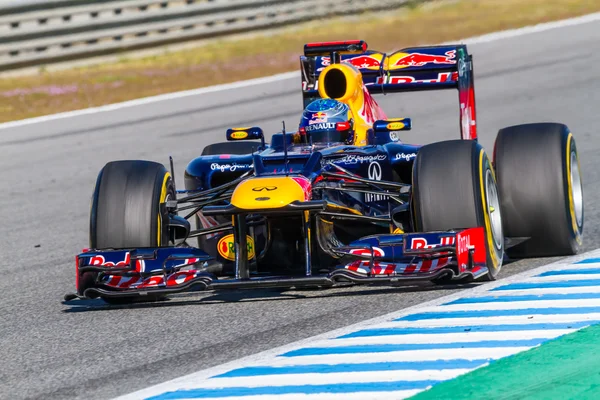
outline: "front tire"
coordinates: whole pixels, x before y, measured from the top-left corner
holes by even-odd
[[[508,127],[499,131],[495,146],[495,164],[498,175],[499,189],[506,236],[517,238],[530,238],[517,246],[507,249],[508,255],[516,257],[575,255],[582,243],[584,212],[583,192],[576,144],[573,136],[565,125],[554,123],[537,123]]]
[[[175,199],[175,192],[170,173],[160,164],[148,161],[128,161],[109,162],[99,173],[93,195],[90,220],[90,248],[95,249],[127,249],[168,246],[169,242],[169,217],[165,202],[170,199]],[[97,273],[87,272],[80,277],[78,291],[81,296],[86,288],[95,285]],[[141,300],[129,297],[102,297],[105,302],[113,304],[125,304]],[[145,296],[142,301],[154,301],[162,298]]]
[[[484,227],[486,239],[487,261],[488,273],[484,279],[493,281],[501,269],[504,250],[504,239],[497,187],[494,171],[487,155],[482,147],[474,141],[454,140],[435,143],[424,146],[419,150],[413,169],[413,204],[416,230],[421,232],[438,231],[477,227]]]
[[[115,249],[168,246],[169,237],[168,218],[168,212],[164,204],[168,199],[175,199],[175,194],[173,184],[170,174],[162,164],[148,161],[114,161],[107,164],[99,174],[93,196],[90,221],[90,247],[94,249]]]

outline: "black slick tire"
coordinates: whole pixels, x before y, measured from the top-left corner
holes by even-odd
[[[119,161],[109,162],[100,172],[95,188],[92,202],[90,222],[90,247],[94,249],[114,249],[168,246],[168,214],[165,206],[161,206],[167,199],[175,196],[171,177],[163,165],[152,161]]]
[[[246,155],[256,151],[261,144],[257,142],[247,141],[234,141],[230,142],[222,142],[211,144],[205,147],[202,152],[201,156],[226,155]],[[199,236],[197,240],[199,248],[210,248],[215,245],[212,244],[210,239],[206,239],[205,236]],[[202,227],[199,216],[196,214],[195,219],[196,227]],[[216,257],[216,252],[212,255]]]
[[[92,199],[90,222],[90,248],[95,249],[129,249],[168,246],[169,242],[168,211],[164,203],[170,198],[175,199],[175,193],[170,173],[160,163],[136,160],[108,162],[98,176]],[[136,300],[127,298],[111,298],[103,299],[110,303],[128,303]],[[89,283],[89,276],[83,280]],[[148,298],[144,300],[156,300]]]
[[[413,169],[413,212],[416,231],[422,232],[481,227],[485,228],[488,273],[482,280],[494,280],[501,269],[504,250],[504,239],[499,208],[490,207],[488,199],[491,198],[498,202],[498,198],[493,168],[483,148],[473,140],[451,140],[425,145],[419,150]]]
[[[507,249],[507,255],[514,257],[557,256],[574,255],[582,244],[583,225],[584,217],[583,194],[577,149],[574,138],[566,125],[555,123],[536,123],[508,127],[499,131],[495,144],[494,159],[498,180],[505,234],[508,238],[530,238],[515,246]]]

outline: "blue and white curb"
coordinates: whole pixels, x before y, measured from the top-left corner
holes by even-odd
[[[171,399],[284,400],[335,400],[400,399],[409,397],[443,381],[451,379],[501,358],[527,350],[551,339],[600,322],[600,249],[506,278],[374,319],[192,374],[124,396],[118,400],[142,399],[163,400]]]

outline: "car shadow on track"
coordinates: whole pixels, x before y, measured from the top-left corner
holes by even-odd
[[[372,285],[317,289],[264,289],[226,290],[202,292],[191,292],[172,296],[166,299],[152,302],[139,302],[115,305],[106,303],[101,299],[82,299],[62,302],[67,308],[62,311],[68,313],[115,310],[120,309],[138,309],[200,305],[206,306],[229,303],[281,301],[342,297],[367,296],[406,293],[411,293],[468,289],[478,286],[478,282],[477,283],[437,285],[431,284],[403,286],[380,286]],[[196,297],[199,295],[206,295],[201,298]]]

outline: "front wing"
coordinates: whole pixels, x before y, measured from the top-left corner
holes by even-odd
[[[340,265],[330,273],[313,276],[309,270],[304,276],[285,276],[251,277],[247,279],[222,279],[209,272],[207,265],[212,258],[201,250],[194,248],[171,247],[151,249],[112,250],[87,250],[76,257],[76,279],[77,293],[66,295],[65,300],[80,298],[142,298],[158,297],[173,293],[206,290],[276,287],[331,287],[341,284],[386,284],[443,279],[451,281],[476,279],[488,273],[486,264],[487,254],[483,227],[460,230],[439,232],[379,235],[364,238],[348,246],[333,249],[340,257]]]

